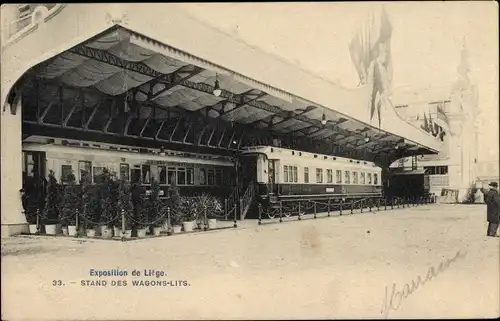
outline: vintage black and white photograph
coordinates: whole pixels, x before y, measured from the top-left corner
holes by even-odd
[[[1,4],[1,299],[1,320],[185,320],[471,318],[500,318],[499,78],[498,5],[495,1],[394,2],[143,3]]]

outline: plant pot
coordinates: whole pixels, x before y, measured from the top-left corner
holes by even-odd
[[[162,231],[162,227],[153,227],[153,233],[155,236],[159,236]]]
[[[56,235],[57,233],[57,225],[55,224],[48,224],[50,225],[45,225],[45,233],[48,235]]]
[[[211,229],[216,229],[216,224],[217,220],[215,219],[208,219],[208,228]]]
[[[95,237],[97,233],[96,234],[96,229],[87,229],[86,231],[86,235],[89,237]]]
[[[130,228],[129,230],[125,230],[124,237],[124,238],[129,239],[132,237],[132,231]]]
[[[98,231],[99,235],[103,236],[101,235],[103,235],[105,230],[108,228],[107,225],[101,225],[100,227],[99,225]]]
[[[70,225],[69,227],[68,225],[68,232],[69,236],[75,236],[77,235],[77,231],[76,226],[74,226]]]
[[[38,233],[37,224],[30,224],[29,226],[29,230],[30,234],[34,234]]]
[[[113,229],[109,228],[108,227],[104,228],[101,227],[101,236],[106,239],[109,239],[113,237]]]
[[[193,223],[195,222],[191,221],[186,221],[188,222],[184,222],[182,223],[184,231],[185,232],[189,232],[193,231]]]
[[[146,237],[146,228],[141,228],[143,229],[137,229],[137,236],[138,238],[142,238]]]
[[[173,234],[177,233],[181,233],[182,227],[183,226],[178,225],[174,225],[172,231]]]
[[[62,227],[62,234],[65,236],[69,236],[69,234],[68,227]]]
[[[114,236],[117,237],[121,236],[121,228],[117,227],[115,227],[113,228]]]

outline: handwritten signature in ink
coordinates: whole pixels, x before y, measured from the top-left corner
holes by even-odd
[[[388,297],[388,286],[385,287],[385,297],[384,306],[381,312],[386,318],[391,310],[396,311],[400,306],[403,300],[409,297],[413,293],[422,285],[436,277],[442,272],[443,272],[454,262],[460,258],[464,258],[466,255],[466,253],[462,254],[459,250],[454,257],[450,259],[446,259],[443,263],[442,261],[437,268],[431,267],[429,268],[426,276],[423,280],[421,276],[418,276],[416,280],[412,280],[411,285],[407,284],[404,285],[401,291],[396,291],[396,285],[397,284],[393,283],[392,288],[392,293]]]

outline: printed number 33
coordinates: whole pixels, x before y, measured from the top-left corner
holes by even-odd
[[[53,280],[53,286],[62,286],[62,281],[60,280]]]

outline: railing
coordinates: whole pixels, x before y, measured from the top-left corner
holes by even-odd
[[[265,223],[272,223],[275,218],[279,218],[279,222],[283,222],[283,218],[290,218],[294,215],[298,220],[302,220],[304,215],[308,212],[313,215],[313,219],[319,218],[318,213],[326,212],[327,216],[320,217],[330,217],[333,212],[337,212],[341,217],[346,210],[352,214],[356,211],[363,213],[365,208],[370,212],[384,210],[388,210],[396,208],[404,208],[420,206],[435,203],[437,199],[429,194],[425,196],[409,197],[394,197],[389,199],[383,198],[370,198],[355,200],[348,202],[333,203],[331,199],[319,201],[307,200],[289,200],[277,202],[274,206],[264,209],[261,203],[258,207],[258,224],[264,224],[263,219],[267,219],[264,216],[271,220]]]
[[[224,206],[225,220],[229,220],[227,219],[233,214],[234,216],[237,211],[238,200],[237,196],[237,192],[238,186],[235,186],[235,187],[228,197],[225,200]]]
[[[250,182],[243,196],[240,200],[240,218],[242,221],[245,217],[253,201],[255,196],[255,192],[256,188],[255,189],[255,184],[252,180],[252,182]]]

